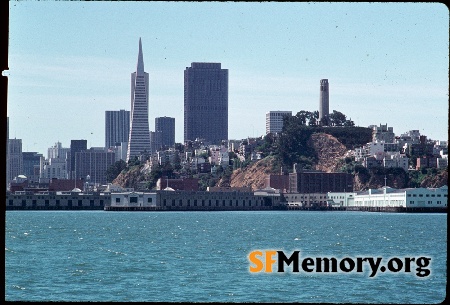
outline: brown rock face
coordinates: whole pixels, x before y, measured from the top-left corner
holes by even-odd
[[[323,171],[328,173],[336,171],[338,162],[340,159],[345,158],[347,151],[346,147],[341,143],[333,136],[323,133],[315,133],[311,135],[309,143],[315,149],[318,158],[318,162],[315,168],[317,170]]]
[[[448,185],[448,169],[447,171],[443,171],[443,172],[435,176],[428,176],[422,181],[420,186],[425,188],[426,187],[431,188],[435,188],[445,186],[443,185]]]
[[[244,169],[237,169],[232,173],[230,187],[250,187],[254,190],[261,189],[265,187],[266,180],[267,174],[277,174],[280,172],[278,170],[272,169],[273,161],[273,157],[268,157],[257,161]]]

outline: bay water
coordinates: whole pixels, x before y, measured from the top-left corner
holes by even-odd
[[[81,211],[5,211],[5,301],[57,301],[232,302],[282,303],[286,302],[317,303],[387,303],[432,304],[441,303],[446,298],[447,276],[447,214],[386,213],[335,211],[224,211],[202,212],[129,212]],[[285,272],[277,272],[277,263],[273,264],[273,272],[250,272],[249,268],[256,265],[249,260],[249,254],[256,250],[281,250],[288,256],[295,250],[300,251],[300,258],[333,257],[337,258],[382,257],[384,264],[389,258],[422,257],[432,258],[428,267],[431,274],[418,277],[414,263],[410,271],[380,272],[373,277],[367,265],[364,272],[308,272],[300,268],[300,272],[294,272],[291,265],[285,267]]]

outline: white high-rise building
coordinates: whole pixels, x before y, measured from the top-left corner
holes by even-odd
[[[278,133],[282,131],[283,123],[283,118],[286,116],[292,116],[292,111],[271,111],[266,113],[266,134],[273,133]]]
[[[55,143],[55,145],[49,148],[48,147],[48,152],[47,157],[49,160],[52,159],[57,159],[66,160],[67,156],[67,153],[70,152],[70,148],[63,148],[61,142],[60,143],[59,141]]]
[[[131,73],[131,101],[130,130],[129,135],[127,157],[126,161],[133,157],[138,156],[145,151],[150,153],[150,136],[148,115],[149,79],[149,74],[144,71],[144,66],[141,39],[139,39],[139,51],[136,72]]]

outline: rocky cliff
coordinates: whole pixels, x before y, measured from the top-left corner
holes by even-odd
[[[268,174],[278,174],[281,172],[277,169],[273,169],[274,159],[270,156],[260,160],[259,160],[243,169],[234,170],[231,176],[230,182],[229,186],[234,187],[250,187],[254,190],[265,188],[266,178]],[[222,183],[219,181],[219,187]]]
[[[341,143],[333,136],[323,133],[313,133],[308,143],[308,144],[314,148],[316,152],[318,161],[314,169],[330,173],[331,172],[336,172],[339,161],[347,156],[348,152],[345,146]]]
[[[308,144],[316,150],[317,162],[314,169],[326,172],[337,172],[344,158],[351,156],[352,152],[347,150],[345,146],[341,143],[333,136],[323,133],[316,133],[311,135]],[[411,180],[408,173],[400,169],[391,171],[394,173],[385,174],[386,168],[379,171],[367,171],[354,174],[354,191],[366,190],[370,188],[374,189],[383,187],[385,184],[393,188],[408,188]],[[266,158],[255,163],[242,170],[240,169],[234,171],[231,177],[230,186],[241,187],[246,186],[250,186],[253,190],[265,187],[265,178],[267,174],[279,174],[281,169],[272,169],[273,165],[273,158]],[[421,182],[420,187],[440,187],[444,185],[448,185],[448,170],[433,176],[427,175]]]
[[[448,170],[433,176],[426,176],[423,181],[422,181],[420,186],[423,187],[429,187],[433,188],[440,187],[444,185],[448,185]]]
[[[122,172],[116,177],[112,183],[120,186],[124,188],[133,188],[136,190],[140,188],[139,184],[144,183],[148,180],[150,172],[149,168],[147,164],[144,165],[134,166],[127,171]]]
[[[316,170],[320,170],[326,172],[332,172],[336,171],[339,160],[346,157],[348,153],[346,147],[342,144],[333,136],[323,133],[317,133],[312,135],[308,143],[312,147],[315,149],[318,161],[315,167]],[[268,174],[280,174],[281,168],[274,168],[274,160],[271,156],[258,161],[250,165],[244,169],[238,169],[234,171],[229,182],[231,187],[252,187],[253,190],[264,188],[266,185],[266,178]]]

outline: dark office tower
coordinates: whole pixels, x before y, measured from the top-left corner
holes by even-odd
[[[158,117],[156,118],[155,119],[155,131],[157,132],[161,132],[161,142],[162,146],[173,147],[175,143],[175,118],[167,117]]]
[[[184,141],[195,141],[197,138],[202,139],[207,143],[214,144],[220,144],[222,140],[228,140],[228,69],[221,69],[221,63],[214,63],[192,62],[191,67],[187,67],[184,72]]]
[[[44,158],[43,155],[36,152],[24,152],[22,153],[23,159],[23,174],[27,177],[29,182],[38,182],[39,180],[39,173],[41,158]]]
[[[75,160],[76,152],[79,152],[87,150],[87,140],[71,140],[70,151],[70,157],[69,162],[70,160],[70,165],[68,164],[67,168],[69,168],[71,176],[70,177],[75,180],[75,171],[76,167]]]
[[[105,147],[108,148],[116,146],[120,146],[122,142],[128,142],[130,127],[130,111],[122,110],[118,111],[105,111]]]
[[[328,79],[321,79],[320,82],[320,92],[319,113],[319,124],[322,125],[328,125],[329,121],[329,88]]]
[[[131,73],[131,107],[130,130],[129,135],[127,156],[126,161],[136,156],[140,156],[143,151],[150,152],[150,136],[148,116],[149,74],[144,71],[144,65],[141,40],[139,38],[139,51],[136,72]]]

